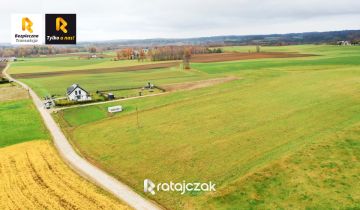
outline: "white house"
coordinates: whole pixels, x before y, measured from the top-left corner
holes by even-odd
[[[68,88],[67,89],[67,96],[69,100],[74,101],[84,101],[91,100],[91,98],[88,92],[82,88],[77,84],[74,84]]]
[[[12,61],[17,61],[17,58],[15,57],[0,57],[0,62],[5,62],[9,61],[14,62]]]
[[[338,41],[337,44],[339,45],[346,46],[350,46],[351,44],[351,42],[349,41]]]

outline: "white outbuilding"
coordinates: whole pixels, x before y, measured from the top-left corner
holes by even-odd
[[[82,88],[77,84],[74,84],[67,88],[67,96],[69,100],[74,101],[86,101],[91,100],[91,98],[88,92]]]

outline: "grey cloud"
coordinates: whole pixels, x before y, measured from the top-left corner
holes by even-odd
[[[140,0],[136,1],[112,0],[93,1],[85,0],[64,0],[60,2],[52,0],[35,0],[29,1],[13,0],[2,3],[0,10],[0,24],[8,27],[0,32],[0,42],[9,41],[10,31],[10,14],[15,13],[78,13],[78,27],[79,41],[94,40],[164,37],[184,37],[235,34],[257,34],[331,30],[352,29],[360,29],[359,19],[360,1],[356,0],[329,1],[325,0],[304,0],[300,1],[278,0],[160,0]]]

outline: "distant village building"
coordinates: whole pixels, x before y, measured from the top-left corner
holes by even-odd
[[[134,50],[131,55],[130,58],[132,60],[138,59],[140,55],[140,51],[136,50]]]
[[[74,84],[68,88],[67,89],[67,96],[69,100],[74,101],[84,101],[91,100],[91,98],[88,92],[82,88],[77,84]]]
[[[141,50],[146,54],[150,53],[149,52],[149,49],[148,48],[145,48]]]
[[[0,62],[10,62],[17,61],[17,58],[15,57],[0,57]]]
[[[135,60],[141,58],[141,53],[143,53],[143,55],[147,55],[149,53],[149,49],[147,48],[142,48],[144,49],[137,50],[133,50],[130,56],[131,61],[132,60]]]
[[[349,41],[338,41],[337,44],[343,46],[350,46],[351,44],[351,42]]]

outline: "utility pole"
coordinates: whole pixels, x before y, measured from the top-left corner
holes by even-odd
[[[139,122],[138,111],[138,107],[136,107],[137,121],[137,126],[139,129]]]

